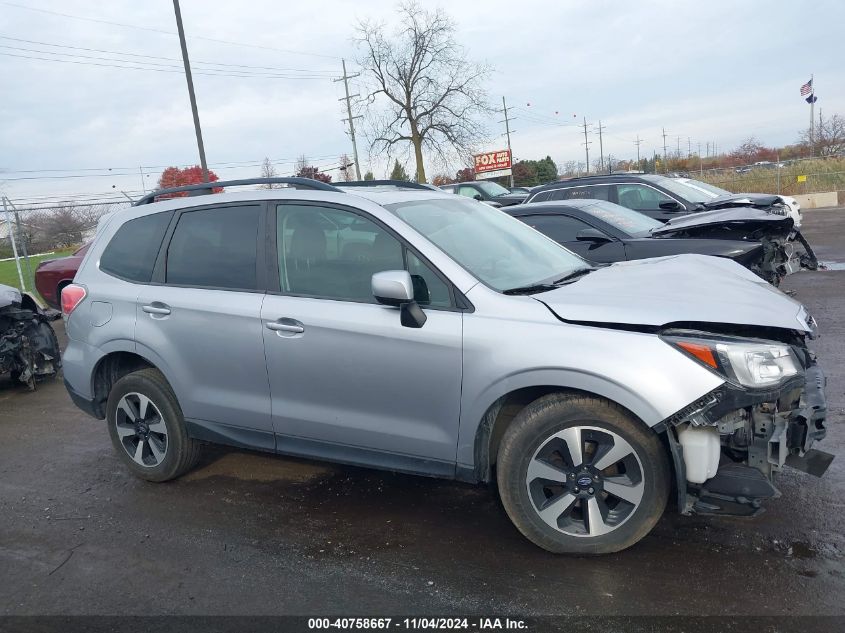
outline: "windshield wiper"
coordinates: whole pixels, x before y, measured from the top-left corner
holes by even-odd
[[[584,267],[571,272],[563,277],[552,282],[556,285],[561,284],[565,282],[587,274],[597,269],[593,267]]]
[[[502,294],[509,295],[521,295],[538,293],[553,290],[557,288],[557,286],[552,284],[545,284],[542,283],[538,284],[533,284],[504,290]]]

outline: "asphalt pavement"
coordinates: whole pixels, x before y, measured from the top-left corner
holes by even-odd
[[[104,425],[73,407],[60,381],[42,384],[34,394],[0,377],[0,615],[55,614],[165,615],[170,614],[315,614],[433,613],[615,615],[662,614],[845,615],[845,429],[845,273],[834,264],[845,264],[845,209],[807,211],[804,233],[823,261],[832,262],[831,270],[797,273],[784,282],[818,319],[822,336],[812,343],[828,376],[829,434],[820,448],[840,455],[822,480],[796,471],[783,472],[776,483],[784,495],[766,505],[767,512],[754,519],[682,517],[669,510],[652,533],[636,546],[619,554],[597,558],[554,556],[534,547],[515,530],[489,488],[220,448],[207,449],[199,468],[177,481],[153,485],[136,479],[116,460]]]

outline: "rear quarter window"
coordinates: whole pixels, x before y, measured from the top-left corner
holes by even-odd
[[[109,274],[135,282],[149,283],[152,277],[154,267],[161,243],[173,214],[172,210],[144,216],[125,222],[116,232],[105,249],[100,259],[100,269]]]

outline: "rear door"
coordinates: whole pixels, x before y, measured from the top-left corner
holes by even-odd
[[[138,298],[136,336],[138,351],[158,364],[172,383],[186,418],[229,436],[237,436],[237,431],[227,431],[226,427],[264,431],[251,437],[251,442],[264,442],[264,448],[273,449],[269,388],[265,364],[260,314],[264,293],[264,248],[258,244],[265,228],[265,206],[257,203],[240,203],[187,209],[178,213],[168,232],[153,275],[153,283],[143,286]]]
[[[276,204],[272,269],[278,277],[262,308],[263,331],[272,399],[272,413],[278,451],[443,475],[454,473],[460,406],[462,350],[462,312],[456,308],[454,292],[445,279],[387,228],[360,211],[324,205],[289,202]],[[398,309],[377,304],[371,293],[372,273],[406,268],[412,275],[417,298],[428,318],[419,329],[401,326]]]

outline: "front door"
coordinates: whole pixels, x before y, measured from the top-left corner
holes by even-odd
[[[359,212],[305,203],[279,203],[276,208],[276,254],[279,292],[267,295],[261,313],[272,402],[272,415],[278,451],[309,454],[338,460],[446,475],[454,471],[461,385],[462,313],[455,308],[450,285],[384,227]],[[377,271],[409,269],[428,321],[419,330],[401,326],[398,309],[377,304],[371,294],[371,275]]]
[[[589,229],[599,231],[580,219],[557,213],[525,216],[519,218],[526,223],[570,250],[590,261],[601,263],[611,263],[626,260],[624,244],[619,240],[600,231],[608,241],[596,241],[578,240],[578,234],[582,231]]]

